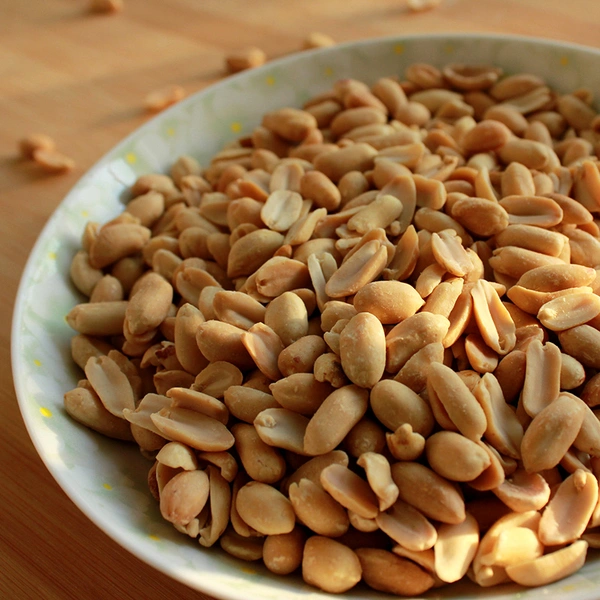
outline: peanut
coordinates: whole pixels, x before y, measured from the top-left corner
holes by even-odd
[[[404,559],[385,550],[374,548],[359,548],[356,552],[359,558],[362,569],[362,575],[365,582],[374,589],[396,595],[407,596],[420,595],[433,586],[434,580],[431,575],[409,560]]]
[[[260,48],[254,47],[248,47],[229,54],[226,58],[226,67],[230,73],[235,73],[244,70],[257,67],[263,65],[267,59],[266,54]]]
[[[342,593],[353,587],[360,580],[362,571],[360,562],[356,554],[348,547],[332,539],[320,536],[312,536],[305,544],[302,562],[302,572],[304,580],[308,583],[330,593]]]
[[[243,520],[249,525],[264,535],[275,535],[288,533],[293,530],[295,522],[295,515],[290,501],[275,488],[265,483],[251,481],[242,487],[238,492],[236,500],[236,508]]]
[[[145,109],[151,112],[158,112],[178,102],[185,97],[185,89],[178,85],[172,85],[150,92],[144,99],[144,105]]]

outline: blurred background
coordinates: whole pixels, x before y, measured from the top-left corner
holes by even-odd
[[[83,173],[116,143],[152,116],[143,106],[148,93],[175,85],[187,96],[227,76],[225,57],[245,46],[258,46],[269,60],[301,50],[306,36],[319,31],[338,43],[377,36],[453,31],[505,33],[549,38],[599,47],[600,3],[596,0],[340,0],[108,0],[108,6],[87,0],[0,0],[0,301],[4,316],[0,324],[0,505],[2,525],[0,529],[0,597],[8,600],[125,599],[161,600],[167,598],[206,600],[203,596],[163,576],[127,553],[87,520],[58,487],[35,452],[18,411],[10,368],[10,320],[20,275],[37,235],[60,201]],[[76,167],[68,173],[51,174],[19,156],[18,141],[26,135],[39,132],[52,136],[61,151],[75,161]]]

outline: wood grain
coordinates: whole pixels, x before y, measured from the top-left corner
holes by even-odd
[[[113,16],[88,14],[87,0],[0,0],[0,247],[0,303],[6,314],[0,325],[0,402],[2,407],[0,455],[2,526],[0,530],[0,597],[13,600],[126,599],[160,600],[167,598],[204,600],[208,599],[165,576],[130,555],[88,521],[58,487],[35,452],[18,411],[10,368],[10,319],[19,278],[29,252],[45,222],[75,181],[104,153],[148,118],[140,108],[146,92],[170,83],[179,83],[191,94],[222,77],[224,54],[245,44],[260,45],[271,58],[298,50],[305,35],[318,29],[341,41],[392,34],[452,31],[526,34],[599,46],[600,1],[592,0],[445,0],[437,10],[411,15],[403,0],[307,0],[300,2],[271,0],[125,0],[125,12]],[[40,130],[54,137],[62,150],[77,160],[77,170],[69,175],[49,176],[17,156],[16,143],[24,134]]]

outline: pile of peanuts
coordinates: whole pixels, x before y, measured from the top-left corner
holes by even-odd
[[[66,319],[75,332],[71,354],[86,376],[64,396],[65,410],[76,420],[110,437],[135,442],[152,462],[147,481],[163,515],[180,532],[246,561],[260,561],[278,575],[300,571],[306,583],[339,594],[362,582],[374,589],[408,597],[467,577],[484,587],[510,582],[539,587],[572,574],[584,564],[588,546],[600,547],[600,422],[596,408],[600,403],[600,232],[594,213],[600,212],[600,122],[587,89],[560,95],[534,74],[504,75],[498,67],[412,64],[403,77],[380,78],[373,86],[347,78],[299,108],[284,108],[267,113],[251,134],[224,148],[203,169],[193,157],[180,156],[169,173],[139,176],[123,213],[106,224],[88,223],[70,269],[73,283],[89,300],[71,309]]]

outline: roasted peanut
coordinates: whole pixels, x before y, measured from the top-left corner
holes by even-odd
[[[320,474],[320,483],[327,492],[343,506],[352,511],[361,517],[368,519],[375,518],[379,511],[377,497],[367,482],[345,466],[334,463],[324,468]]]
[[[463,522],[465,518],[464,502],[456,487],[428,468],[418,463],[412,462],[399,462],[392,465],[392,476],[400,491],[399,497],[422,512],[427,517],[446,523],[457,524]]]
[[[264,535],[274,535],[288,533],[294,529],[295,515],[290,501],[275,488],[265,483],[251,481],[242,487],[238,492],[236,500],[236,508],[243,520],[249,525]]]
[[[151,112],[158,112],[178,102],[185,97],[185,91],[183,87],[179,85],[172,85],[150,92],[144,99],[144,108]]]
[[[438,530],[438,536],[434,546],[435,562],[435,573],[442,581],[449,582],[457,581],[464,576],[476,552],[479,542],[479,527],[473,516],[467,513],[464,522],[457,524],[451,524],[443,523]]]
[[[285,472],[285,462],[282,456],[273,447],[266,444],[259,437],[253,425],[239,423],[230,428],[236,440],[235,445],[244,468],[253,480],[270,484],[275,483],[280,480]]]
[[[264,51],[256,47],[248,47],[229,54],[226,58],[226,66],[229,72],[234,73],[244,70],[260,66],[265,63],[267,59]]]
[[[77,387],[64,394],[64,406],[67,413],[75,420],[92,429],[109,437],[124,440],[132,440],[132,434],[130,424],[126,421],[110,412],[105,406],[93,389],[89,389],[82,387]]]
[[[348,516],[344,508],[336,501],[318,484],[308,479],[302,479],[297,483],[290,484],[288,494],[296,515],[303,524],[319,535],[330,537],[338,537],[346,532],[349,526]]]
[[[302,575],[306,582],[330,593],[341,593],[353,587],[360,580],[362,571],[361,564],[356,554],[348,547],[332,539],[320,536],[312,536],[307,541],[304,548],[302,563]]]
[[[302,559],[305,537],[303,530],[296,526],[290,533],[267,536],[264,543],[263,550],[263,560],[266,567],[271,571],[279,575],[286,575],[296,570],[302,563]]]
[[[373,589],[397,595],[407,596],[420,595],[433,586],[434,578],[428,573],[412,562],[385,550],[374,548],[359,548],[356,552],[359,558],[364,581]]]
[[[584,416],[584,406],[578,403],[568,395],[563,393],[537,414],[525,432],[521,446],[523,464],[528,472],[535,472],[554,467],[558,464],[578,435]]]
[[[323,401],[308,423],[304,437],[304,451],[310,455],[324,454],[333,450],[347,434],[350,430],[364,415],[368,406],[368,391],[351,384],[335,390]]]

